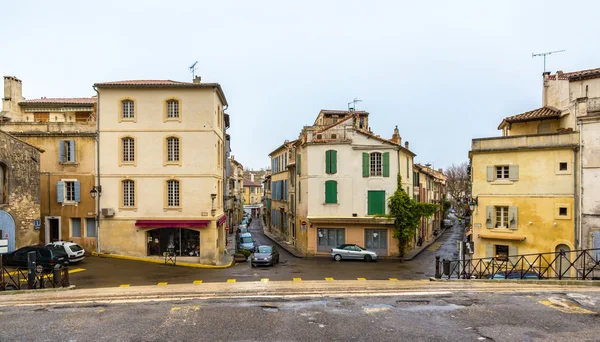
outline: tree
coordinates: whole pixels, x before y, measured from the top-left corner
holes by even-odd
[[[455,207],[460,201],[471,193],[471,183],[468,170],[469,170],[469,166],[467,162],[462,163],[457,165],[453,164],[445,170],[445,174],[447,178],[446,184],[448,192]]]
[[[437,210],[438,206],[433,204],[417,202],[410,197],[403,188],[401,175],[398,172],[397,179],[397,188],[393,195],[388,200],[389,214],[384,216],[394,220],[395,229],[393,235],[398,241],[400,256],[405,255],[405,248],[412,239],[419,224],[421,217],[428,217],[434,214]]]

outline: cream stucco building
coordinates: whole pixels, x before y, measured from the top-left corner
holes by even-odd
[[[218,83],[201,83],[198,76],[193,83],[164,80],[149,80],[97,83],[99,119],[99,184],[101,188],[100,206],[102,214],[100,222],[100,248],[102,252],[141,256],[162,254],[172,246],[178,255],[198,256],[201,263],[216,264],[225,247],[224,183],[226,128],[224,109],[228,104]]]

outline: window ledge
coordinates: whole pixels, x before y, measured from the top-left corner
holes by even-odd
[[[61,203],[63,207],[64,206],[78,206],[78,202],[68,201],[66,201]]]
[[[132,118],[121,118],[119,122],[136,122],[136,119]]]
[[[491,182],[492,185],[510,185],[514,184],[515,181],[507,180],[496,180]]]
[[[164,119],[164,122],[181,122],[181,119],[179,118],[168,118]]]
[[[339,203],[323,203],[323,205],[328,206],[338,206],[341,204]]]
[[[119,207],[119,211],[132,211],[137,212],[138,207]]]
[[[78,166],[79,164],[79,162],[60,162],[58,163],[64,166]]]
[[[166,162],[165,161],[164,166],[182,166],[182,163],[180,162]]]

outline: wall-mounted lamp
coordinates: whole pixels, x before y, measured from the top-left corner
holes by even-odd
[[[478,195],[477,197],[471,198],[468,204],[471,211],[474,211],[476,206],[478,205]]]
[[[533,222],[531,221],[530,220],[528,224],[531,225],[532,225]]]
[[[91,190],[90,189],[90,194],[93,199],[95,199],[98,197],[96,196],[101,196],[102,190],[101,186],[93,186]]]
[[[555,222],[552,224],[555,226],[557,226],[557,223]]]

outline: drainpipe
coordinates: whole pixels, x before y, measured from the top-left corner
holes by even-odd
[[[580,119],[578,122],[580,138],[579,136],[579,167],[580,171],[579,180],[580,184],[579,185],[579,193],[578,210],[579,218],[578,223],[579,233],[578,246],[580,250],[582,247],[581,243],[582,239],[582,220],[583,212],[582,214],[583,190],[583,153],[582,133],[583,135],[582,128],[582,123]]]
[[[97,177],[97,181],[96,181],[98,189],[97,197],[96,210],[96,249],[97,253],[100,253],[100,199],[101,195],[100,176],[100,145],[99,132],[100,110],[100,94],[95,86],[92,87],[97,94],[97,114],[96,118],[97,122],[96,139],[96,151],[97,155],[96,157]]]
[[[581,201],[578,191],[577,182],[578,177],[577,172],[573,172],[574,184],[574,249],[582,249],[577,246],[581,244],[581,238],[577,233],[578,224],[580,220],[578,216],[579,214],[579,204]],[[573,148],[574,154],[574,170],[578,170],[578,161],[579,147]]]

